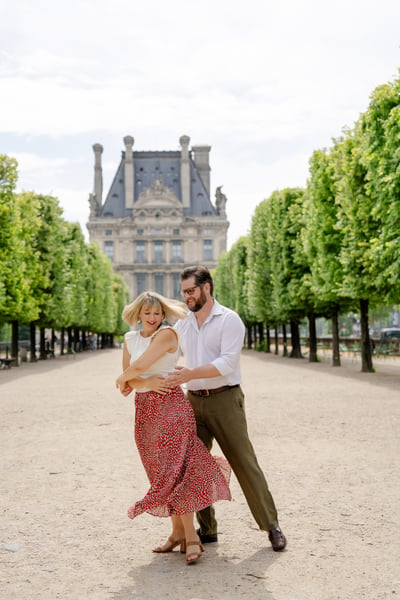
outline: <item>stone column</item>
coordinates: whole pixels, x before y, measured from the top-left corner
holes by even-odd
[[[190,190],[191,186],[190,175],[190,168],[189,151],[188,147],[190,142],[190,136],[182,135],[179,140],[181,147],[181,187],[182,201],[183,207],[188,208],[190,207]]]
[[[100,209],[102,205],[102,197],[103,185],[102,172],[101,155],[103,151],[103,145],[97,143],[93,145],[93,149],[95,156],[94,179],[94,186],[93,193],[96,203]]]
[[[210,173],[211,169],[209,163],[209,154],[212,146],[204,145],[198,145],[196,146],[192,146],[192,150],[194,154],[194,161],[196,165],[204,185],[209,195],[210,195]]]
[[[126,148],[125,153],[124,175],[125,187],[125,208],[132,209],[134,205],[134,169],[133,154],[132,149],[134,142],[134,138],[130,136],[125,136],[123,140]]]

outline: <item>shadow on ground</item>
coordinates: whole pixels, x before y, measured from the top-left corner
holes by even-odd
[[[151,563],[133,568],[127,575],[132,578],[132,585],[123,587],[120,591],[112,594],[112,600],[138,600],[161,599],[165,600],[176,598],[183,600],[213,600],[250,598],[254,600],[274,600],[274,596],[268,589],[268,577],[266,573],[276,557],[270,548],[261,549],[244,560],[235,555],[219,556],[217,548],[207,546],[205,555],[197,564],[186,566],[184,556],[177,552],[161,555],[154,555]]]

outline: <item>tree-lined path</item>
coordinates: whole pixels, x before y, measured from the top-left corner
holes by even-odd
[[[187,567],[180,553],[165,555],[153,554],[150,549],[168,536],[168,521],[144,515],[132,522],[126,516],[127,507],[145,493],[148,484],[133,441],[133,400],[122,398],[113,386],[121,362],[121,350],[114,349],[63,357],[0,372],[0,444],[1,466],[0,559],[0,600],[150,600],[157,599],[206,600],[249,598],[256,600],[377,600],[400,597],[400,480],[399,475],[400,361],[390,360],[378,364],[378,373],[359,373],[359,366],[351,361],[336,370],[327,363],[316,364],[243,350],[242,366],[250,434],[280,512],[280,520],[289,540],[287,552],[273,553],[263,533],[257,531],[235,478],[232,482],[233,501],[216,505],[220,526],[220,543],[206,546],[205,554],[196,566]]]

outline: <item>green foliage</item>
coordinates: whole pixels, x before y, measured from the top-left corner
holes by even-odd
[[[96,244],[86,244],[79,224],[66,222],[62,216],[62,211],[57,198],[29,192],[18,194],[14,192],[17,179],[17,162],[0,154],[0,325],[15,320],[25,324],[34,321],[39,327],[73,327],[101,333],[114,333],[123,334],[127,329],[121,318],[122,309],[128,300],[128,290],[123,278],[114,274],[111,263]]]
[[[129,331],[129,327],[122,318],[122,312],[125,305],[129,303],[129,291],[124,279],[120,276],[114,273],[113,276],[113,292],[114,296],[115,318],[115,322],[116,322],[114,330],[116,334],[120,336]]]
[[[219,260],[218,265],[214,273],[214,277],[215,297],[224,305],[236,311],[245,323],[251,323],[254,319],[249,308],[248,299],[248,289],[247,268],[248,260],[247,256],[248,252],[248,239],[242,236],[231,248],[229,252],[222,255]]]
[[[338,143],[330,150],[318,150],[314,152],[310,160],[310,177],[308,182],[304,210],[303,243],[310,269],[310,283],[315,299],[314,312],[318,315],[328,316],[335,310],[349,310],[352,306],[352,301],[342,293],[343,275],[343,267],[339,257],[343,243],[343,231],[338,216],[337,189],[338,185],[335,170],[335,164]]]
[[[31,243],[34,238],[36,227],[38,223],[35,204],[23,203],[14,193],[17,177],[17,165],[16,161],[5,156],[0,156],[0,252],[1,256],[0,269],[0,322],[4,323],[13,320],[19,320],[23,321],[37,318],[38,312],[37,302],[32,293],[36,273],[33,267],[38,258],[31,252]]]
[[[376,225],[369,241],[372,265],[371,275],[376,278],[376,285],[379,291],[379,297],[384,296],[388,303],[399,298],[400,294],[400,123],[400,79],[396,78],[393,82],[380,86],[373,91],[368,109],[360,118],[360,159],[366,171],[366,179],[365,188],[370,200],[373,221]]]
[[[344,130],[342,137],[333,141],[332,149],[315,151],[310,160],[310,177],[305,191],[297,188],[278,190],[257,206],[252,219],[250,234],[247,243],[247,267],[241,267],[241,276],[248,294],[247,315],[252,315],[251,319],[269,324],[297,321],[309,314],[329,316],[358,308],[365,322],[367,307],[400,302],[400,78],[377,88],[371,96],[370,105],[351,130]],[[219,292],[225,304],[237,310],[237,293],[235,273],[234,247],[221,258],[217,268]]]
[[[88,266],[86,280],[86,289],[88,300],[88,306],[87,321],[90,330],[101,332],[114,332],[117,324],[117,320],[115,300],[113,289],[113,274],[112,265],[108,258],[103,254],[99,246],[95,243],[88,243]]]

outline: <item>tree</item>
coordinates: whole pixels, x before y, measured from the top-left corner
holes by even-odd
[[[367,372],[373,371],[371,347],[369,335],[368,312],[370,303],[377,304],[381,299],[381,293],[374,275],[376,265],[373,249],[375,240],[378,236],[381,225],[380,216],[374,209],[374,202],[366,187],[367,179],[367,170],[361,159],[361,136],[360,121],[358,121],[353,131],[349,131],[341,144],[337,146],[338,156],[336,163],[336,175],[338,183],[337,201],[338,205],[338,224],[341,228],[343,235],[343,242],[340,254],[340,259],[343,269],[343,277],[341,287],[341,294],[358,301],[360,310],[362,371]]]
[[[343,269],[339,257],[342,245],[342,230],[338,223],[336,195],[337,195],[337,181],[335,177],[335,147],[329,151],[325,150],[318,150],[314,152],[310,160],[310,177],[308,181],[304,213],[305,225],[303,231],[304,248],[307,254],[310,267],[310,281],[314,296],[315,311],[319,316],[332,317],[332,366],[340,366],[339,333],[338,319],[340,312],[354,308],[354,302],[341,294],[341,284],[343,280]]]
[[[371,200],[373,219],[378,224],[370,240],[370,252],[373,259],[374,270],[370,274],[375,278],[383,303],[399,302],[400,296],[400,143],[400,80],[398,76],[394,81],[376,88],[372,94],[368,109],[361,116],[360,122],[361,138],[360,159],[366,170],[365,190]]]
[[[86,287],[88,298],[87,326],[91,331],[105,333],[113,333],[116,327],[117,319],[115,303],[115,299],[113,291],[113,274],[112,265],[110,261],[102,252],[97,243],[92,242],[87,245],[88,253],[88,267],[86,277]]]
[[[252,340],[252,328],[255,318],[250,309],[248,299],[248,238],[243,236],[233,244],[229,252],[223,254],[220,258],[217,267],[214,272],[214,285],[216,298],[223,304],[238,313],[245,325],[247,330],[247,344],[251,348]]]
[[[38,312],[37,303],[32,292],[33,283],[36,276],[37,255],[31,251],[31,242],[34,237],[38,222],[35,203],[25,202],[14,193],[17,177],[17,165],[16,161],[0,154],[0,248],[2,259],[0,263],[0,323],[22,320],[26,322],[31,318],[35,318]]]

